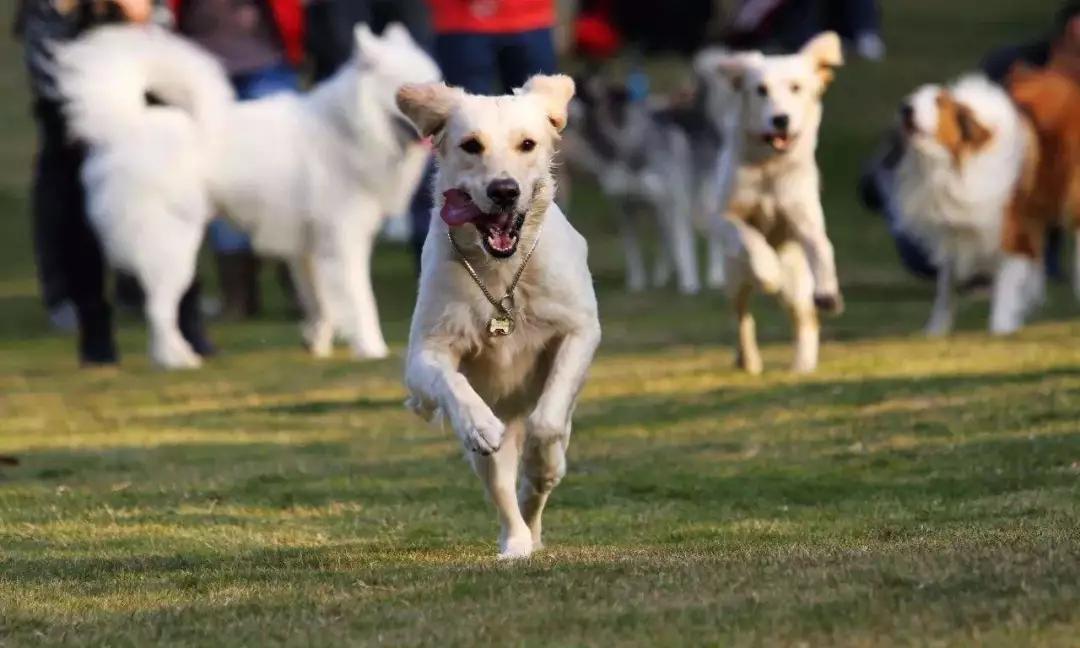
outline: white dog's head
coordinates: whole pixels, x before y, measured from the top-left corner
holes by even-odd
[[[839,38],[834,32],[825,32],[814,38],[795,54],[774,56],[763,56],[752,53],[728,56],[717,61],[717,69],[743,97],[743,112],[742,125],[748,142],[765,146],[774,153],[786,153],[803,137],[815,138],[820,122],[822,97],[833,77],[833,69],[843,64],[842,46]]]
[[[487,254],[499,258],[510,257],[516,252],[527,214],[542,191],[549,197],[552,187],[551,166],[561,132],[566,126],[568,105],[574,93],[574,83],[568,76],[533,76],[523,88],[510,95],[494,97],[472,95],[444,84],[405,85],[397,93],[397,105],[423,134],[434,138],[439,164],[436,198],[442,201],[440,214],[449,227],[474,227]]]
[[[373,78],[375,82],[359,88],[359,92],[370,94],[373,88],[388,88],[391,92],[379,92],[375,99],[380,102],[380,107],[389,114],[397,113],[394,94],[403,84],[435,82],[442,79],[441,71],[434,61],[412,38],[405,27],[398,23],[392,23],[386,27],[381,36],[374,34],[366,24],[361,23],[354,29],[355,49],[352,63],[363,76]],[[361,97],[368,100],[372,97]]]

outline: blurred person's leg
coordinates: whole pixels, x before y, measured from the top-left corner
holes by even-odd
[[[528,78],[536,74],[554,74],[557,70],[557,58],[554,45],[553,33],[551,29],[541,29],[499,36],[499,47],[497,53],[500,80],[503,86],[502,91],[506,92],[523,86]]]
[[[495,37],[484,34],[462,33],[437,34],[435,44],[435,58],[443,73],[447,84],[463,88],[471,93],[490,95],[502,92],[498,86],[499,76],[499,67],[496,52]]]
[[[58,104],[44,101],[40,112],[43,122],[48,124],[45,147],[51,148],[47,172],[49,179],[48,191],[53,194],[51,227],[58,243],[59,265],[68,295],[75,305],[79,326],[78,352],[81,363],[85,366],[113,364],[118,360],[114,337],[111,307],[105,296],[105,261],[100,244],[88,221],[81,172],[85,150],[70,140]]]
[[[410,204],[410,216],[412,227],[410,242],[415,254],[417,272],[419,272],[422,249],[427,236],[434,202],[432,191],[436,167],[434,158],[430,159],[424,175]]]
[[[851,41],[857,54],[864,59],[876,61],[883,59],[885,55],[885,45],[881,35],[881,19],[878,0],[833,0],[839,22],[837,26],[842,36]]]
[[[35,163],[32,192],[32,210],[35,259],[43,303],[51,317],[65,308],[70,312],[69,292],[62,262],[63,223],[67,217],[65,195],[55,189],[62,182],[64,162],[65,136],[62,119],[58,106],[53,102],[39,99],[35,102],[33,110],[38,132],[38,151]],[[78,325],[70,316],[57,323],[73,332]]]
[[[78,350],[80,361],[85,365],[113,364],[118,360],[112,329],[112,313],[104,294],[105,267],[100,245],[87,220],[84,193],[80,175],[84,150],[70,141],[59,103],[41,99],[34,108],[40,129],[41,142],[34,196],[36,221],[35,227],[40,253],[47,263],[43,270],[48,273],[46,284],[46,300],[55,299],[59,290],[61,300],[68,297],[74,305],[79,329]]]
[[[219,279],[223,302],[222,316],[228,319],[243,319],[257,315],[261,310],[261,299],[258,278],[260,264],[252,248],[249,237],[220,216],[209,225],[209,237],[217,259]],[[299,90],[299,79],[295,69],[283,64],[232,78],[239,100],[253,100],[283,92],[294,92]]]

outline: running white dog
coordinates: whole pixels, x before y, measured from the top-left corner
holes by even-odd
[[[738,318],[738,363],[748,373],[759,374],[763,368],[748,300],[755,288],[769,294],[777,293],[793,319],[796,335],[795,372],[812,372],[818,363],[819,325],[815,307],[836,314],[844,309],[836,274],[833,248],[826,231],[815,152],[822,113],[822,97],[836,68],[843,63],[840,40],[835,33],[824,33],[811,40],[798,54],[766,57],[756,53],[715,57],[716,83],[725,79],[740,92],[741,102],[734,111],[722,103],[713,109],[713,119],[724,129],[724,146],[720,166],[720,204],[726,206],[720,226],[726,234],[727,284]]]
[[[938,269],[937,290],[926,332],[933,337],[951,332],[955,315],[954,284],[981,275],[998,275],[990,327],[994,333],[1010,333],[1020,327],[1029,305],[1037,302],[1044,291],[1042,272],[1018,274],[1008,265],[1000,275],[1003,223],[1018,182],[1036,147],[1033,132],[1003,89],[981,76],[972,74],[949,86],[924,85],[901,104],[900,119],[907,146],[897,170],[895,198],[901,228],[931,251],[931,259]]]
[[[500,557],[525,557],[541,546],[541,515],[549,495],[565,473],[572,412],[600,338],[597,304],[587,263],[587,245],[552,200],[555,187],[550,168],[575,85],[565,76],[535,76],[515,96],[479,97],[442,84],[408,85],[398,92],[398,104],[424,134],[435,136],[439,165],[432,225],[424,247],[419,292],[411,329],[406,371],[410,407],[425,419],[444,418],[459,436],[478,475],[484,480],[501,520]],[[515,496],[519,465],[523,467],[520,495]]]
[[[101,28],[58,50],[59,76],[74,133],[91,146],[84,172],[90,216],[112,263],[135,274],[147,294],[146,313],[151,330],[150,357],[166,368],[195,368],[201,361],[179,332],[176,321],[179,299],[192,280],[205,225],[219,209],[250,235],[259,253],[289,260],[308,317],[304,335],[315,355],[330,354],[336,327],[348,340],[357,358],[379,358],[387,355],[370,280],[370,256],[384,215],[403,212],[419,180],[428,154],[415,132],[395,108],[395,91],[405,83],[439,80],[439,69],[398,24],[379,38],[363,27],[357,29],[355,61],[304,97],[286,94],[238,104],[221,67],[199,48],[159,28],[131,26]],[[147,93],[163,100],[166,106],[146,105]]]

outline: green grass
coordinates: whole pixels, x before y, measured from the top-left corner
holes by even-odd
[[[578,413],[569,475],[554,497],[546,523],[548,549],[519,565],[494,562],[495,518],[450,433],[424,427],[401,408],[400,359],[413,294],[409,256],[400,249],[381,250],[377,271],[384,324],[398,357],[381,363],[315,362],[300,351],[295,327],[276,305],[262,322],[213,327],[225,353],[198,373],[164,374],[147,367],[142,324],[126,320],[121,333],[125,362],[121,371],[76,372],[72,340],[46,333],[35,293],[26,212],[32,134],[13,45],[0,45],[0,133],[0,453],[19,456],[21,466],[0,469],[0,645],[493,644],[549,645],[766,644],[853,645],[1078,645],[1080,632],[1080,320],[1068,288],[1056,285],[1039,320],[1014,339],[985,336],[986,301],[965,305],[960,334],[944,342],[919,337],[932,289],[903,275],[880,220],[855,206],[852,187],[858,165],[907,88],[966,69],[994,44],[1039,32],[1055,3],[1006,0],[906,0],[888,4],[889,63],[845,67],[830,95],[822,148],[827,208],[850,312],[826,324],[821,372],[797,378],[784,371],[791,351],[786,323],[773,305],[761,303],[768,374],[756,380],[732,371],[730,315],[721,296],[622,295],[621,264],[610,219],[588,189],[579,192],[573,215],[592,240],[606,338]]]

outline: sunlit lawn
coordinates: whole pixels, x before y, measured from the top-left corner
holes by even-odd
[[[224,353],[198,373],[163,374],[146,365],[142,324],[129,317],[122,328],[124,366],[110,371],[76,371],[72,340],[48,333],[35,296],[24,195],[32,140],[14,48],[3,44],[0,175],[0,454],[18,457],[19,467],[0,467],[0,646],[58,643],[103,645],[382,644],[477,645],[763,644],[860,645],[901,644],[1078,645],[1080,636],[1080,319],[1068,286],[1055,286],[1039,321],[1011,340],[984,334],[987,304],[977,297],[964,303],[961,332],[949,341],[927,341],[917,334],[929,307],[931,287],[904,277],[880,222],[854,204],[853,179],[898,98],[915,83],[964,70],[995,42],[1039,32],[1054,2],[907,0],[889,5],[891,60],[883,66],[857,64],[842,72],[829,100],[823,147],[827,206],[849,304],[848,314],[826,323],[821,372],[808,378],[790,376],[788,329],[777,308],[761,301],[768,373],[753,379],[733,371],[731,319],[722,296],[623,295],[614,227],[592,191],[580,190],[572,215],[591,236],[606,339],[578,412],[569,474],[553,499],[546,525],[548,549],[512,566],[494,562],[496,521],[450,432],[424,426],[402,408],[401,357],[412,298],[411,260],[405,251],[387,246],[378,259],[378,293],[395,358],[370,364],[309,360],[279,302],[256,324],[213,326]]]

